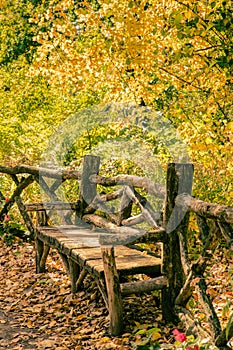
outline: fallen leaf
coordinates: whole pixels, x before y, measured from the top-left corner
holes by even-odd
[[[56,344],[55,340],[45,339],[47,340],[44,340],[40,341],[38,345],[39,345],[41,349],[44,349],[53,348],[54,350],[55,342]]]

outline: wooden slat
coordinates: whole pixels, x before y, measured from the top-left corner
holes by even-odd
[[[121,275],[127,275],[143,273],[146,274],[161,274],[161,260],[157,258],[146,256],[142,256],[138,255],[131,256],[133,255],[128,256],[116,257],[116,263],[117,269]],[[87,267],[96,274],[103,274],[103,264],[102,260],[88,260],[87,263]]]
[[[72,251],[72,255],[81,257],[85,262],[89,260],[100,259],[101,259],[101,252],[100,248],[96,247],[95,248],[75,249]],[[117,258],[130,257],[128,256],[133,257],[136,255],[142,254],[142,253],[135,250],[136,249],[131,249],[124,246],[118,246],[116,247],[115,248],[115,257]]]
[[[78,227],[63,226],[62,230],[57,227],[43,227],[39,228],[38,235],[40,239],[47,243],[48,243],[62,253],[72,257],[72,259],[81,265],[86,265],[89,272],[93,272],[97,275],[103,274],[103,264],[99,242],[99,233],[83,227],[81,232]],[[161,259],[152,256],[146,255],[137,250],[120,245],[114,247],[115,251],[116,263],[117,268],[121,274],[134,274],[138,273],[159,274],[161,273]]]

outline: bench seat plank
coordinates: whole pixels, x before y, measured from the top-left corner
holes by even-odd
[[[121,257],[116,257],[116,266],[118,271],[120,275],[146,274],[150,275],[152,274],[161,275],[161,259],[150,256],[141,256],[138,254],[136,255],[132,255]],[[87,266],[94,274],[98,275],[102,275],[104,270],[103,267],[103,263],[102,258],[98,260],[91,260],[87,261]]]
[[[67,225],[58,227],[54,226],[42,226],[37,228],[38,232],[38,238],[48,243],[52,246],[68,256],[69,256],[81,266],[85,266],[88,271],[98,276],[103,276],[104,270],[99,240],[99,235],[102,231],[97,232],[85,227]],[[141,252],[125,246],[115,246],[116,267],[120,275],[140,274],[139,273],[159,275],[161,274],[161,259],[149,255],[145,255]]]

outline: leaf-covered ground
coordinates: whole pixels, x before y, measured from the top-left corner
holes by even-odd
[[[35,274],[35,253],[32,244],[19,242],[9,248],[0,240],[0,282],[1,286],[0,293],[0,350],[10,349],[15,350],[27,349],[34,350],[54,349],[58,350],[105,349],[122,349],[129,350],[135,348],[135,343],[140,343],[140,336],[135,333],[141,328],[155,327],[161,330],[153,334],[161,344],[168,344],[173,342],[172,330],[174,329],[174,325],[165,325],[161,320],[161,311],[159,305],[158,298],[155,294],[137,297],[133,296],[124,299],[124,309],[126,317],[124,334],[120,337],[110,337],[108,333],[108,314],[100,294],[94,282],[90,277],[85,280],[84,289],[75,295],[70,295],[70,282],[64,270],[58,254],[54,251],[49,257],[47,267],[47,273],[41,274]],[[232,287],[229,281],[230,274],[229,261],[221,256],[219,262],[213,266],[211,273],[212,285],[210,292],[215,301],[219,314],[226,318],[230,312],[230,304],[233,299]]]

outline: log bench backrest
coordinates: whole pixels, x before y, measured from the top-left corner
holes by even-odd
[[[155,212],[153,208],[146,198],[139,194],[135,187],[136,186],[157,196],[161,199],[165,197],[165,190],[164,186],[154,183],[147,178],[129,175],[121,175],[111,178],[106,178],[99,175],[99,171],[100,161],[99,157],[89,156],[84,157],[83,171],[80,177],[80,189],[77,202],[67,203],[58,200],[46,203],[41,203],[25,204],[26,212],[37,211],[37,216],[38,224],[46,226],[53,212],[58,211],[63,219],[63,224],[74,224],[81,221],[79,219],[95,226],[126,233],[137,233],[130,227],[147,221],[148,227],[156,229],[161,226],[162,220],[162,212]],[[97,187],[98,183],[102,186],[113,187],[117,186],[119,188],[111,192],[97,194]],[[118,204],[114,211],[107,206],[107,202],[118,199]],[[135,205],[142,213],[132,216],[132,206]],[[75,213],[75,217],[71,222],[71,215],[66,215],[62,212],[68,211]],[[103,213],[97,216],[95,213],[97,211]],[[54,192],[52,198],[57,197]],[[125,229],[120,229],[120,227],[125,227]]]

